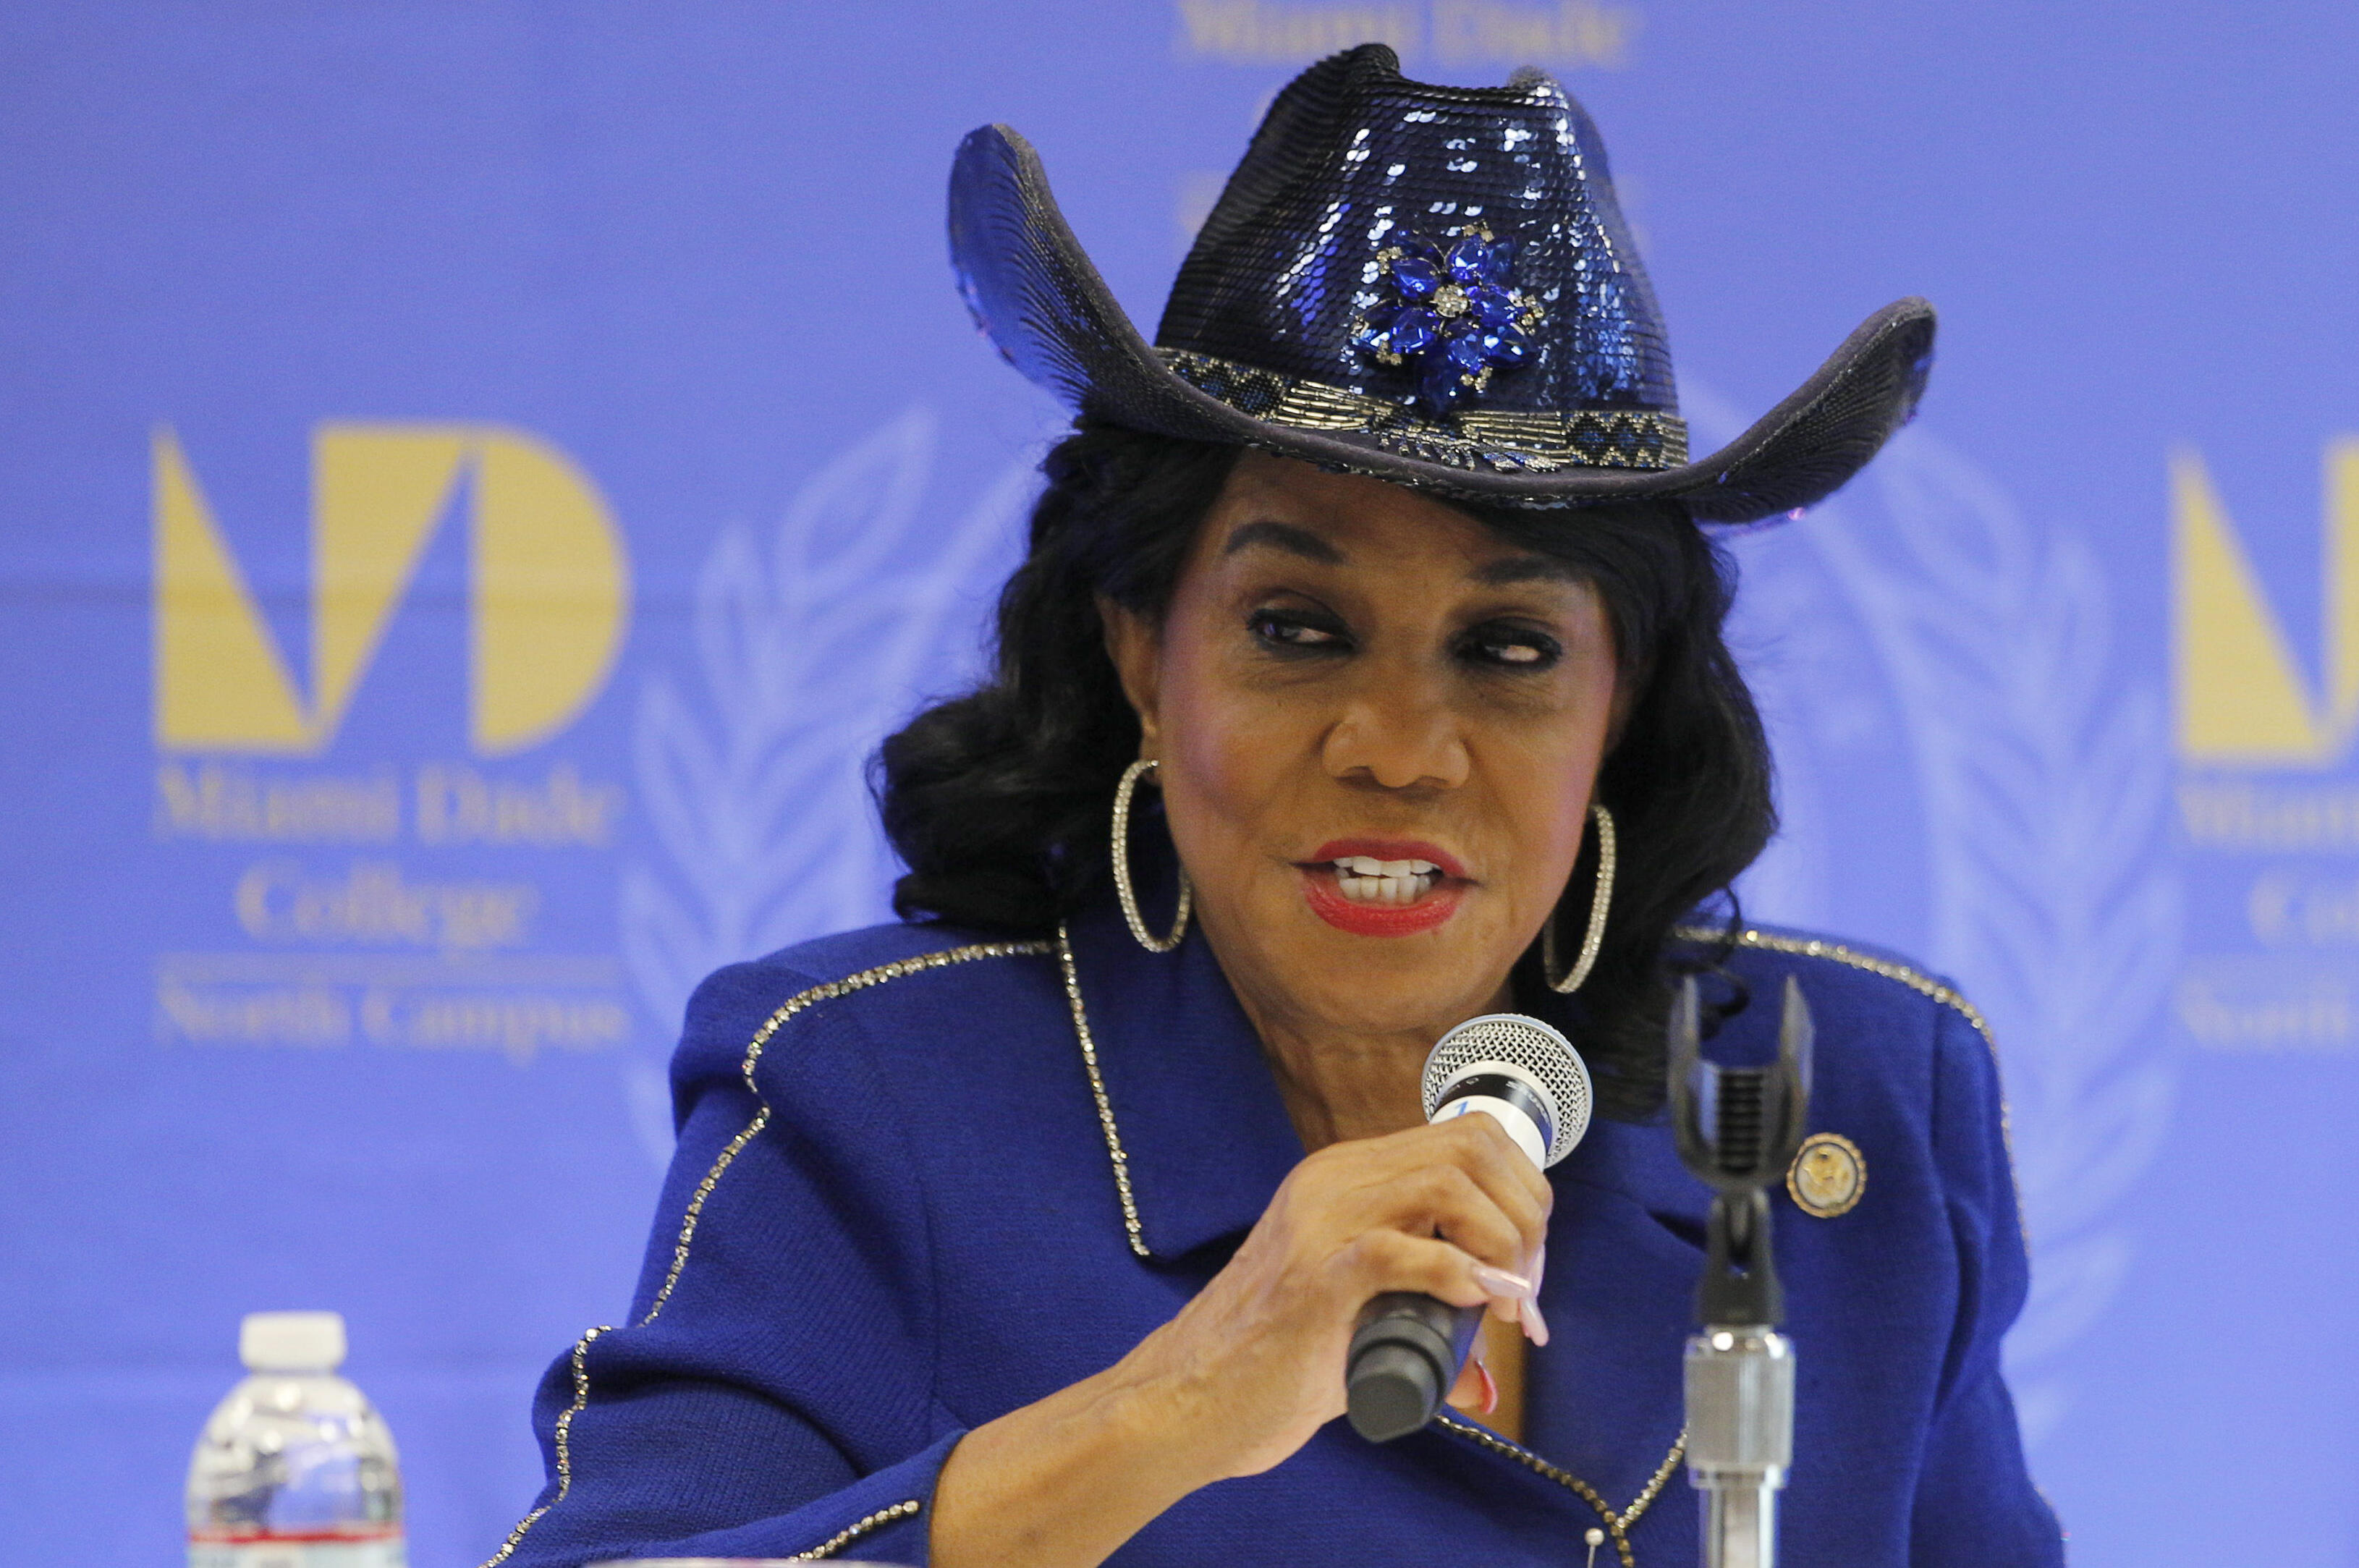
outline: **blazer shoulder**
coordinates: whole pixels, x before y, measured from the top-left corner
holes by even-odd
[[[702,981],[689,1003],[680,1049],[672,1071],[676,1083],[720,1072],[737,1073],[763,1040],[816,1005],[856,998],[855,1007],[885,1001],[893,983],[931,972],[999,960],[1055,954],[1056,942],[984,935],[945,925],[896,922],[825,936],[718,970]]]
[[[1988,1122],[2005,1138],[2007,1114],[1995,1040],[1981,1010],[1948,978],[1885,948],[1823,933],[1747,924],[1724,966],[1750,990],[1750,1005],[1731,1023],[1767,1048],[1777,1031],[1778,996],[1788,975],[1799,984],[1817,1038],[1818,1079],[1811,1090],[1811,1116],[1862,1117],[1854,1137],[1883,1117],[1897,1117],[1917,1139],[1933,1138],[1945,1105],[1980,1128]],[[1719,940],[1721,932],[1684,926],[1679,936],[1699,945]]]
[[[1951,980],[1895,952],[1853,939],[1786,928],[1748,924],[1739,930],[1729,965],[1756,987],[1764,979],[1774,985],[1788,974],[1797,976],[1810,993],[1829,997],[1848,1010],[1930,1009],[1967,1025],[1988,1044],[1993,1039],[1985,1016]],[[1723,934],[1715,928],[1686,925],[1678,933],[1682,941],[1698,946],[1717,943]]]

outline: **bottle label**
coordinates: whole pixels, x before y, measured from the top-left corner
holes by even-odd
[[[406,1544],[400,1533],[359,1540],[346,1534],[281,1532],[249,1534],[241,1532],[235,1536],[190,1540],[189,1549],[189,1568],[407,1568]]]

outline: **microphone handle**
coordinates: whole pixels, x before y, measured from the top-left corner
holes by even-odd
[[[1368,1441],[1382,1443],[1416,1432],[1428,1423],[1454,1384],[1471,1351],[1485,1310],[1484,1303],[1460,1309],[1421,1292],[1385,1292],[1371,1299],[1360,1315],[1347,1357],[1347,1415],[1353,1429]]]

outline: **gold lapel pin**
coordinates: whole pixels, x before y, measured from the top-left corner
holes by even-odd
[[[1846,1138],[1830,1131],[1810,1135],[1799,1146],[1787,1173],[1786,1186],[1795,1204],[1806,1214],[1821,1218],[1834,1218],[1848,1212],[1857,1204],[1866,1183],[1865,1161],[1859,1148]]]

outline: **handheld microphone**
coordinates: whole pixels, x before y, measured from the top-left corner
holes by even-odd
[[[1422,1073],[1422,1105],[1430,1123],[1478,1113],[1493,1116],[1536,1166],[1546,1170],[1572,1151],[1588,1130],[1593,1091],[1585,1063],[1564,1036],[1540,1019],[1505,1012],[1474,1018],[1450,1029],[1430,1051]],[[1347,1415],[1355,1431],[1371,1442],[1387,1442],[1420,1429],[1430,1421],[1463,1368],[1485,1307],[1457,1308],[1422,1292],[1384,1292],[1364,1307],[1347,1357]]]

